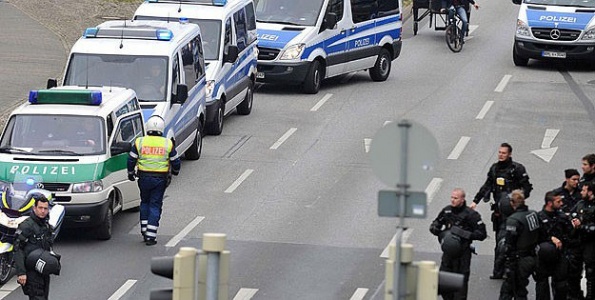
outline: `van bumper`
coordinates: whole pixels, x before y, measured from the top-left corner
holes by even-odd
[[[565,60],[588,60],[595,61],[595,43],[591,44],[564,44],[562,45],[558,44],[538,42],[527,40],[523,40],[515,39],[515,47],[516,54],[522,57],[527,58],[545,60],[549,59],[552,60],[561,59],[559,58],[551,58],[542,56],[544,51],[548,51],[562,53],[566,54]]]
[[[75,204],[75,205],[64,203],[58,203],[64,206],[65,210],[65,214],[63,226],[65,228],[72,228],[93,227],[97,226],[104,221],[105,214],[109,207],[107,198],[101,202],[89,204]]]
[[[397,40],[392,43],[393,52],[393,57],[392,59],[394,60],[400,56],[400,54],[402,47],[402,41],[401,40]]]
[[[303,62],[278,64],[258,63],[257,66],[257,82],[270,83],[301,84],[304,81],[312,63],[308,61],[301,61]]]

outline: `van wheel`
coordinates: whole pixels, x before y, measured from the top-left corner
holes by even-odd
[[[521,56],[517,54],[516,48],[516,44],[513,48],[513,61],[516,67],[517,66],[527,66],[528,64],[528,58],[521,57]]]
[[[108,240],[110,239],[112,235],[113,215],[113,210],[112,206],[113,200],[111,195],[110,198],[110,202],[109,200],[108,208],[104,216],[104,220],[99,226],[96,230],[96,235],[97,239],[102,240]]]
[[[249,115],[251,112],[253,101],[254,82],[251,79],[250,82],[248,86],[246,95],[244,99],[237,107],[237,113],[240,115]]]
[[[202,131],[200,123],[199,123],[197,127],[197,131],[194,142],[193,143],[189,149],[185,152],[185,158],[189,160],[198,160],[200,157],[202,149]]]
[[[223,99],[222,99],[218,101],[217,102],[217,108],[215,118],[213,121],[206,124],[205,129],[206,133],[210,135],[220,135],[222,132],[223,127],[224,111],[224,106]]]
[[[373,81],[385,81],[389,77],[391,69],[391,57],[389,51],[383,48],[382,48],[379,54],[376,62],[373,68],[369,69],[369,74]]]
[[[322,73],[320,61],[314,60],[312,63],[305,80],[303,84],[303,91],[308,94],[315,94],[319,91],[322,78]]]

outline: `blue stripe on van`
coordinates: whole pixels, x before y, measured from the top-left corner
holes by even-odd
[[[554,28],[578,30],[584,30],[585,28],[595,16],[593,13],[567,13],[547,11],[528,9],[526,10],[528,23],[529,27],[548,28]]]
[[[283,49],[287,43],[294,39],[298,35],[302,32],[300,31],[291,31],[275,30],[257,29],[258,44],[260,47],[276,49]]]

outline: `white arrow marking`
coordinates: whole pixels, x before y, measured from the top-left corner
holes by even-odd
[[[558,129],[546,129],[545,135],[541,145],[542,150],[543,149],[550,148],[550,147],[552,143],[556,137],[560,130]]]
[[[534,150],[530,152],[546,162],[548,162],[549,163],[555,154],[558,148],[559,147],[555,147],[551,148],[545,149]]]

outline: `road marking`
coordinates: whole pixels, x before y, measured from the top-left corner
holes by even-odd
[[[357,288],[353,295],[351,296],[350,300],[360,300],[364,299],[365,296],[368,291],[368,289],[366,288]]]
[[[284,142],[298,129],[296,128],[290,128],[286,133],[273,144],[270,148],[270,149],[275,150],[279,148],[283,142]]]
[[[194,220],[189,223],[185,228],[169,240],[165,245],[165,247],[174,247],[191,231],[203,220],[206,218],[202,216],[197,216]]]
[[[9,280],[7,283],[0,287],[0,299],[3,299],[15,290],[21,286],[15,281],[17,280]]]
[[[334,95],[330,93],[328,94],[326,94],[320,101],[309,110],[311,111],[316,111],[328,100]]]
[[[252,299],[252,298],[258,291],[258,289],[243,288],[242,287],[234,297],[233,300],[247,300]]]
[[[342,84],[347,83],[356,73],[357,72],[352,72],[348,74],[341,80],[341,82]]]
[[[385,258],[389,258],[389,246],[396,243],[396,233],[392,238],[390,242],[388,244],[384,249],[380,255],[380,257]],[[413,228],[407,228],[407,230],[403,231],[401,241],[401,243],[406,243],[410,235],[412,234]]]
[[[474,31],[480,26],[476,25],[469,25],[469,33],[467,34],[471,35],[473,31]]]
[[[138,281],[136,280],[127,280],[117,291],[108,298],[108,300],[117,300],[119,299],[126,294],[126,292]]]
[[[475,119],[483,119],[487,113],[494,103],[494,101],[486,101],[486,102],[478,114]]]
[[[443,179],[441,178],[433,178],[426,188],[425,192],[427,196],[427,202],[429,205],[432,201],[435,195],[440,188],[443,181]]]
[[[543,141],[542,140],[541,148],[544,149],[549,148],[556,137],[560,130],[558,129],[546,129],[546,130]]]
[[[503,92],[503,91],[506,86],[508,82],[512,76],[513,75],[506,75],[504,76],[494,91],[497,92]]]
[[[247,169],[243,174],[241,174],[239,178],[227,188],[224,192],[227,193],[232,193],[247,177],[251,175],[251,173],[255,170],[251,169]]]
[[[531,153],[535,155],[546,162],[548,162],[549,163],[557,151],[558,147],[552,147],[554,148],[540,149],[531,151]]]
[[[365,138],[364,141],[365,152],[368,153],[370,149],[370,145],[372,141],[373,140],[369,138]]]
[[[450,154],[447,159],[451,160],[455,160],[458,159],[462,152],[463,151],[470,140],[470,137],[464,136],[462,136]]]
[[[392,121],[385,121],[383,124],[383,126],[386,126],[388,124],[394,122]]]

